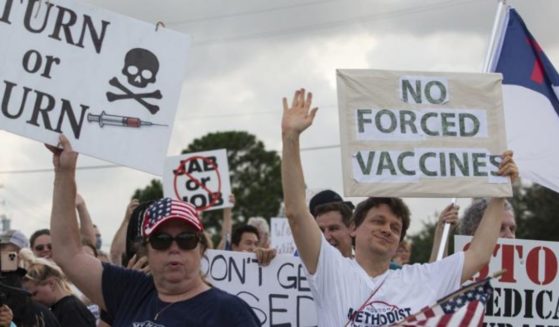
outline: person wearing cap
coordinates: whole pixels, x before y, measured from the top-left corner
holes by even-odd
[[[211,287],[203,281],[200,271],[200,264],[202,256],[200,241],[204,228],[195,207],[188,203],[167,198],[154,202],[145,212],[141,228],[151,273],[149,276],[144,273],[101,262],[97,259],[81,251],[76,212],[73,206],[76,190],[75,178],[77,155],[73,150],[67,138],[61,135],[59,147],[47,146],[53,153],[53,161],[55,170],[52,211],[51,216],[51,231],[54,259],[71,281],[90,299],[111,315],[113,326],[260,326],[259,322],[251,308],[241,299],[218,289]]]
[[[15,265],[12,267],[6,267],[6,263],[2,263],[2,271],[0,275],[0,292],[7,295],[6,305],[10,308],[13,315],[12,322],[19,326],[35,326],[37,321],[44,320],[44,327],[61,327],[56,318],[48,308],[31,299],[31,294],[22,288],[22,278],[26,275],[27,271],[20,266],[20,262],[19,253],[27,250],[30,254],[29,243],[26,236],[18,230],[9,230],[0,233],[0,253],[16,253],[15,260]]]
[[[352,201],[343,201],[342,197],[337,193],[331,190],[324,190],[313,196],[309,202],[309,208],[310,212],[314,217],[327,242],[339,250],[343,257],[353,257],[352,237],[350,231],[350,224],[353,207]]]
[[[306,269],[305,273],[316,305],[319,326],[354,326],[369,327],[390,325],[403,319],[456,290],[489,262],[499,234],[504,199],[491,199],[468,250],[454,254],[434,263],[406,265],[399,270],[389,270],[389,264],[405,234],[410,222],[409,209],[400,198],[368,198],[357,204],[352,218],[351,233],[355,240],[355,259],[346,258],[326,241],[305,202],[305,181],[301,162],[299,140],[301,133],[312,124],[318,108],[311,109],[312,95],[303,89],[295,91],[291,106],[283,98],[282,137],[282,180],[285,210],[300,257]],[[508,151],[503,154],[498,174],[514,178],[518,176],[518,170],[512,159],[512,153]]]

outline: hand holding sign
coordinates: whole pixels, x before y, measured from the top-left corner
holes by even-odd
[[[53,154],[53,162],[56,172],[66,172],[73,173],[75,172],[78,154],[74,152],[70,143],[68,139],[62,134],[59,137],[59,146],[57,147],[51,145],[45,144],[45,145]]]

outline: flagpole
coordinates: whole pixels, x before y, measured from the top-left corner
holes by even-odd
[[[504,28],[503,19],[503,14],[507,7],[506,0],[498,0],[498,4],[488,48],[483,68],[483,72],[490,72],[492,67],[493,62],[492,62],[500,42],[497,42],[498,38],[496,37],[501,35]],[[437,254],[436,260],[438,261],[442,259],[444,254],[444,250],[447,245],[451,224],[445,222],[443,229],[443,231]],[[452,199],[452,204],[455,205],[456,201],[456,197]]]
[[[442,259],[444,254],[444,251],[446,247],[448,241],[448,237],[450,230],[451,224],[446,222],[445,223],[443,229],[443,231],[439,245],[438,253],[437,254],[436,261],[438,261]],[[454,207],[456,204],[456,198],[453,198],[451,202]]]
[[[498,38],[496,37],[502,35],[504,27],[502,23],[503,14],[508,6],[506,3],[506,0],[498,0],[498,4],[491,35],[487,51],[483,68],[483,72],[490,72],[492,67],[493,62],[492,62],[495,57],[495,53],[500,42],[497,42]]]

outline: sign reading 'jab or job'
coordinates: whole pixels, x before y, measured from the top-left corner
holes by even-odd
[[[511,196],[512,190],[508,179],[497,175],[502,153],[506,150],[506,145],[501,90],[501,76],[496,74],[401,72],[370,70],[338,70],[337,75],[344,186],[345,196],[401,196],[432,197]]]
[[[0,128],[27,137],[53,145],[58,144],[58,134],[63,133],[68,137],[76,151],[161,176],[184,73],[188,39],[185,35],[139,21],[73,1],[61,0],[46,3],[38,0],[18,1],[0,1],[0,39],[5,45],[0,54]]]
[[[168,157],[165,163],[165,168],[163,178],[163,190],[165,196],[189,202],[195,206],[199,211],[219,209],[233,206],[228,200],[231,193],[229,170],[227,154],[225,149],[216,150],[184,154],[179,156]]]

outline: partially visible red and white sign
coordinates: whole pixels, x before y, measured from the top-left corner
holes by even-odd
[[[492,279],[491,283],[494,289],[492,298],[486,305],[484,325],[509,327],[518,326],[528,327],[533,326],[554,326],[559,325],[559,276],[558,272],[559,242],[513,239],[499,239],[489,265],[483,268],[473,279],[477,281],[502,270],[506,270],[500,277]],[[468,248],[471,237],[461,236],[455,236],[455,247],[456,251]]]

